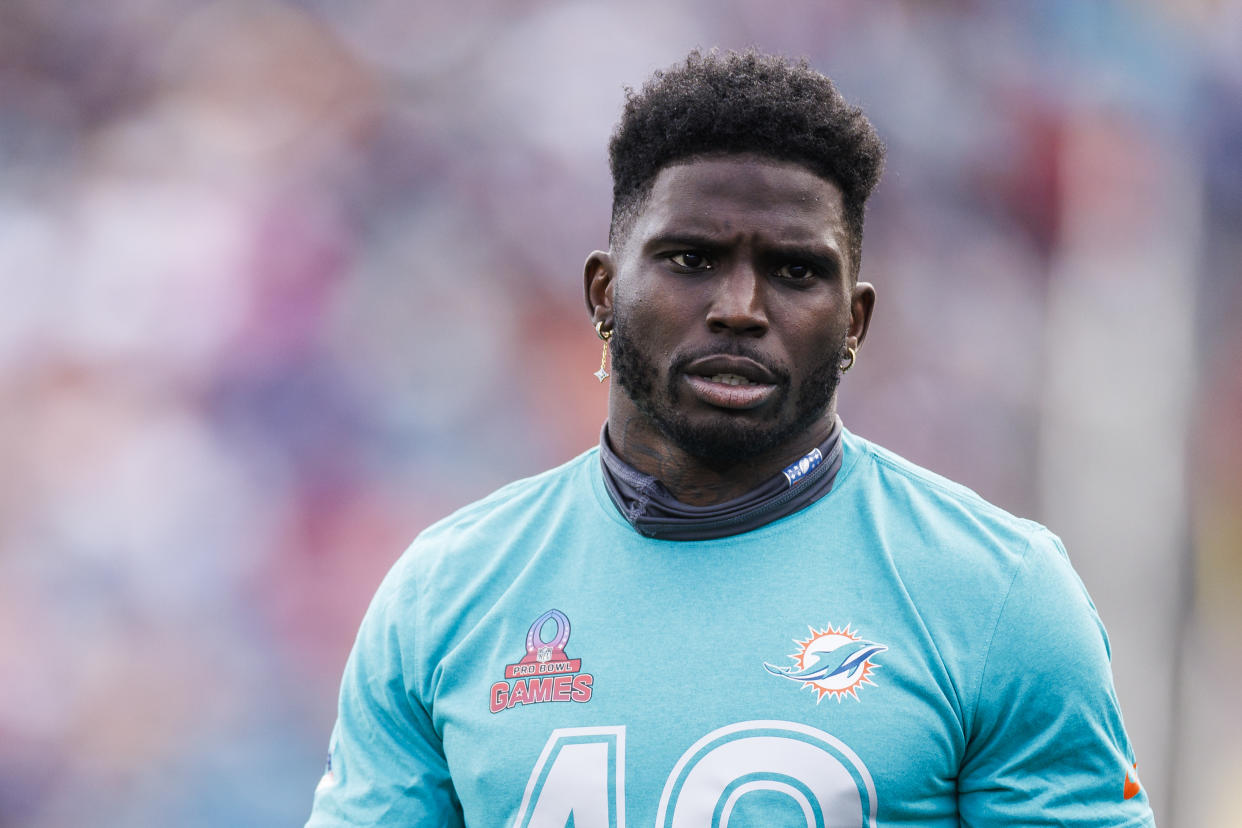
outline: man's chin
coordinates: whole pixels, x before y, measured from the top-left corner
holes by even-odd
[[[708,467],[718,470],[725,470],[758,458],[776,448],[781,443],[781,436],[777,430],[751,422],[744,422],[742,418],[735,415],[724,415],[734,422],[721,422],[717,417],[715,422],[697,422],[687,417],[661,421],[659,426],[665,437],[684,452]]]

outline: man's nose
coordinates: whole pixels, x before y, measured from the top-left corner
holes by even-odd
[[[769,325],[764,298],[765,285],[761,275],[750,263],[740,263],[717,273],[711,302],[706,320],[710,330],[715,333],[729,333],[751,336],[762,336],[768,329]]]

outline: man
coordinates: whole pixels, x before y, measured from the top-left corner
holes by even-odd
[[[346,669],[327,773],[318,790],[309,826],[414,825],[544,826],[701,825],[1139,826],[1153,823],[1114,695],[1103,628],[1057,537],[845,431],[834,410],[837,382],[856,361],[871,318],[876,291],[858,278],[865,202],[879,177],[884,149],[868,120],[810,67],[756,54],[694,55],[630,97],[609,149],[615,185],[610,249],[587,258],[584,286],[592,323],[612,353],[613,385],[601,445],[560,468],[511,485],[424,531],[379,588]]]

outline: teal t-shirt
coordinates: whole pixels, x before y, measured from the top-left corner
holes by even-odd
[[[424,531],[392,569],[369,608],[345,671],[328,772],[318,787],[309,826],[804,826],[1154,826],[1113,690],[1106,633],[1058,538],[1036,523],[1013,517],[970,492],[845,431],[843,462],[831,492],[808,508],[748,533],[706,542],[646,539],[625,522],[606,494],[597,448],[550,472],[508,486]]]

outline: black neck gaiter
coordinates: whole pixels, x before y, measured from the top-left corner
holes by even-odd
[[[833,427],[825,440],[783,471],[744,495],[722,503],[705,506],[688,505],[676,500],[660,481],[629,466],[610,447],[606,423],[601,433],[600,452],[604,481],[611,499],[628,522],[644,536],[668,540],[708,540],[744,533],[760,527],[797,511],[814,502],[829,492],[842,462],[841,421],[835,417]]]

